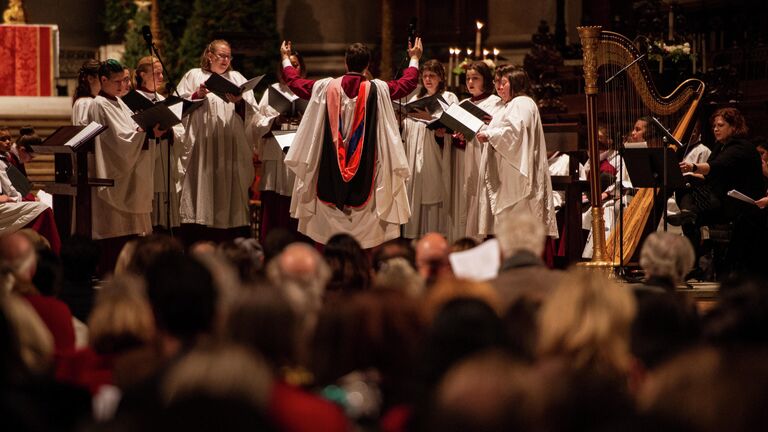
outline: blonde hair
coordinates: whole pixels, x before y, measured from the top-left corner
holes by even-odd
[[[231,45],[225,40],[221,39],[217,39],[210,42],[205,48],[202,53],[200,60],[200,66],[202,70],[210,72],[211,61],[208,57],[208,54],[215,54],[215,49],[217,45],[225,45],[231,49]],[[232,70],[231,61],[226,70],[228,72]]]
[[[47,373],[53,365],[54,343],[52,334],[33,307],[24,299],[14,294],[0,294],[0,305],[15,333],[19,344],[21,359],[29,371],[35,374]]]
[[[96,302],[88,321],[90,345],[98,352],[115,352],[141,345],[149,342],[154,338],[155,326],[153,314],[145,292],[143,281],[137,276],[127,274],[122,276],[115,277],[108,281],[97,295]]]
[[[423,312],[426,322],[431,323],[437,315],[442,307],[451,301],[457,299],[476,299],[484,302],[494,309],[498,314],[500,310],[500,301],[496,292],[492,286],[484,282],[477,282],[463,279],[449,278],[445,278],[438,281],[428,293],[423,304]]]
[[[636,312],[635,300],[628,288],[616,284],[599,275],[579,270],[572,270],[566,274],[554,292],[544,300],[539,317],[539,335],[538,351],[540,356],[545,357],[553,356],[565,358],[576,369],[622,375],[626,373],[630,365],[629,341],[631,324]]]
[[[136,67],[133,72],[133,79],[134,85],[137,89],[143,85],[143,81],[140,74],[149,72],[154,74],[154,65],[159,63],[158,58],[153,56],[145,56],[140,59]],[[157,87],[160,87],[163,83],[161,82],[156,83]]]

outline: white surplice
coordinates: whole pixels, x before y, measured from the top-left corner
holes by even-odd
[[[474,138],[466,143],[466,149],[454,151],[453,168],[452,176],[454,180],[452,185],[453,205],[450,218],[452,222],[449,231],[457,238],[466,236],[478,239],[482,238],[478,231],[479,201],[480,166],[482,151],[484,144]],[[496,95],[490,95],[486,98],[474,103],[494,118],[498,111],[504,106],[500,103],[501,99]]]
[[[88,118],[90,107],[93,102],[94,98],[86,96],[87,97],[81,97],[76,100],[75,101],[72,108],[72,124],[76,126],[84,126],[89,124],[90,122]]]
[[[253,158],[256,142],[269,128],[258,111],[258,105],[251,91],[243,93],[245,104],[245,120],[236,113],[236,104],[227,102],[212,93],[207,94],[203,106],[191,113],[185,121],[184,147],[180,156],[184,174],[181,180],[180,215],[182,223],[194,223],[216,228],[230,228],[250,225],[249,200],[248,190],[254,179]],[[189,98],[211,76],[211,72],[197,68],[186,72],[178,87],[179,96]],[[242,84],[247,81],[239,72],[230,71],[221,75],[236,84]]]
[[[168,227],[168,212],[170,208],[170,227],[178,227],[180,223],[179,208],[179,196],[180,184],[179,180],[183,175],[183,169],[181,165],[180,156],[183,148],[182,141],[184,134],[184,128],[182,124],[178,124],[168,131],[164,137],[157,142],[153,167],[154,183],[154,191],[152,211],[152,226]],[[137,93],[154,102],[166,99],[162,95],[137,89]],[[169,134],[173,134],[173,145],[169,145]],[[167,194],[170,186],[170,196]]]
[[[548,169],[550,176],[568,176],[570,167],[570,157],[567,153],[555,152],[552,156],[548,158]],[[563,206],[565,201],[565,191],[553,191],[553,206],[556,210]]]
[[[273,191],[284,196],[291,196],[295,178],[293,172],[287,169],[284,162],[285,154],[275,138],[269,134],[270,136],[260,137],[257,148],[257,152],[262,163],[262,170],[260,182],[260,191]],[[259,104],[261,113],[268,122],[268,129],[271,128],[272,121],[280,114],[269,105],[268,98],[269,91],[265,91]],[[280,83],[276,83],[271,86],[277,89],[282,93],[293,94],[291,90],[285,85]]]
[[[376,173],[372,195],[362,208],[346,208],[342,211],[331,205],[324,204],[317,198],[316,189],[327,114],[326,95],[331,77],[314,82],[311,98],[292,145],[285,159],[285,164],[296,176],[291,203],[291,216],[299,220],[298,230],[319,243],[325,244],[333,234],[346,233],[356,238],[363,248],[371,248],[400,235],[400,226],[408,221],[410,212],[405,183],[409,175],[408,164],[398,131],[398,123],[393,110],[387,83],[376,79],[370,82],[377,88],[376,161]],[[350,98],[341,90],[340,102],[345,131],[350,128],[357,98]]]
[[[90,107],[88,119],[108,127],[105,131],[96,137],[94,158],[96,176],[102,178],[110,178],[114,180],[114,187],[97,187],[92,195],[92,231],[94,240],[136,234],[147,234],[152,232],[151,214],[154,189],[153,173],[154,153],[154,141],[149,141],[147,149],[143,149],[145,141],[146,133],[137,131],[138,127],[131,117],[132,111],[119,99],[112,100],[98,95]]]
[[[442,138],[437,138],[432,130],[427,129],[426,123],[406,116],[403,122],[403,129],[402,133],[411,176],[406,184],[411,211],[411,219],[403,226],[403,237],[412,239],[419,238],[429,232],[438,232],[447,236],[449,241],[454,241],[448,229],[448,217],[451,207],[451,168],[452,140],[449,133]],[[458,99],[453,93],[445,91],[441,95],[447,104],[457,103]],[[417,93],[408,100],[408,104],[420,98]]]
[[[31,202],[22,201],[21,195],[13,186],[6,172],[8,166],[4,161],[0,160],[0,192],[8,196],[9,201],[4,203],[0,203],[0,234],[5,234],[14,232],[22,228],[31,222],[48,208],[44,203],[35,201]]]
[[[479,235],[487,235],[492,233],[493,226],[490,221],[495,224],[503,213],[527,212],[540,219],[546,228],[547,235],[557,238],[558,234],[552,198],[552,188],[547,159],[545,139],[537,104],[529,96],[517,96],[507,103],[484,130],[489,139],[483,150],[480,169],[480,180],[478,230]],[[491,215],[486,214],[489,208]]]

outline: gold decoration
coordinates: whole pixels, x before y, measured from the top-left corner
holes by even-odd
[[[602,29],[600,26],[589,26],[585,27],[577,27],[582,44],[583,50],[583,64],[585,83],[585,92],[587,95],[592,94],[596,94],[598,90],[597,86],[598,48],[599,37]]]
[[[22,0],[10,0],[8,7],[3,14],[3,20],[4,24],[25,24],[26,20],[25,13]]]

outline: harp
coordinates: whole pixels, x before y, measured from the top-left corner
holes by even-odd
[[[583,49],[587,120],[588,150],[590,161],[598,160],[601,150],[598,140],[598,123],[603,123],[603,131],[619,145],[623,143],[637,120],[645,117],[654,116],[667,126],[678,141],[685,142],[690,135],[698,105],[704,93],[704,83],[697,79],[685,80],[667,96],[662,96],[652,81],[649,67],[632,41],[619,34],[602,30],[600,26],[578,27]],[[589,174],[593,238],[592,265],[616,265],[620,262],[629,262],[645,235],[657,227],[660,218],[653,219],[652,214],[660,215],[661,211],[653,212],[655,190],[651,188],[638,189],[623,213],[623,235],[619,235],[619,220],[612,224],[614,228],[606,240],[604,213],[602,204],[598,169],[591,169]],[[661,132],[654,129],[651,124],[647,124],[644,138],[648,146],[662,146]],[[666,209],[666,200],[662,197],[660,209]],[[616,176],[622,177],[621,169]]]

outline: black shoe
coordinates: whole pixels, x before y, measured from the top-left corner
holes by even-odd
[[[672,225],[676,226],[680,226],[694,223],[696,220],[696,213],[686,209],[682,209],[679,213],[667,215],[667,222]]]

